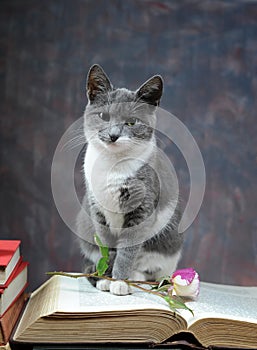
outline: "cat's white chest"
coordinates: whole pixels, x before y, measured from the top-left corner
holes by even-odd
[[[102,152],[98,152],[98,150],[89,144],[88,147],[85,158],[84,169],[85,176],[91,193],[96,201],[101,211],[105,216],[106,220],[114,234],[118,234],[119,233],[124,221],[124,215],[120,206],[120,197],[121,193],[120,191],[126,180],[131,174],[131,166],[124,164],[121,167],[121,161],[113,157],[106,157],[106,154]]]

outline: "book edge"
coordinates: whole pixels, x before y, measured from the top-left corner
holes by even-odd
[[[20,294],[24,292],[28,285],[27,276],[28,270],[27,272],[28,263],[26,262],[21,261],[20,265],[17,268],[16,273],[14,277],[10,283],[7,288],[4,289],[2,294],[6,293],[5,291],[12,287],[12,282],[19,278],[24,271],[25,273],[25,274],[23,282],[24,282],[21,287],[21,288],[16,295],[12,298],[10,304],[5,308],[7,309],[2,310],[3,306],[2,302],[1,301],[1,293],[0,296],[0,316],[1,318],[10,307],[13,303],[19,296]]]

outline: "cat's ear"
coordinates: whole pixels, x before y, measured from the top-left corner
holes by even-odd
[[[161,76],[157,75],[155,75],[144,83],[137,91],[136,93],[138,98],[143,101],[147,103],[152,105],[157,106],[159,105],[163,90],[163,80]]]
[[[88,73],[87,80],[87,94],[88,98],[92,103],[97,95],[98,94],[105,93],[113,89],[109,79],[103,69],[99,65],[95,64],[90,69]]]

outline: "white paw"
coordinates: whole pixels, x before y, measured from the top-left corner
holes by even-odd
[[[110,285],[111,281],[102,279],[100,280],[98,280],[96,284],[96,288],[102,291],[109,291],[110,289]]]
[[[131,291],[129,285],[126,283],[122,281],[112,281],[110,285],[110,292],[115,295],[125,295],[130,294]]]

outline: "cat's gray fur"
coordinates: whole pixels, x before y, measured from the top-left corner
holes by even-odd
[[[86,271],[95,271],[95,265],[100,256],[98,247],[94,245],[94,233],[98,234],[103,242],[110,247],[110,260],[108,274],[116,279],[154,279],[172,273],[176,267],[180,254],[183,241],[183,236],[176,231],[180,216],[177,208],[178,200],[178,191],[176,178],[170,169],[170,164],[157,147],[154,131],[156,120],[156,109],[159,104],[162,93],[163,85],[161,76],[154,76],[135,91],[124,89],[114,89],[107,76],[99,65],[93,65],[89,71],[87,81],[87,90],[88,102],[84,116],[84,131],[87,144],[84,166],[86,192],[83,202],[83,207],[78,216],[78,233],[81,238],[80,245],[85,259]],[[125,283],[120,281],[112,282],[101,280],[97,282],[97,287],[102,290],[109,290],[114,294],[127,294],[131,291]]]

